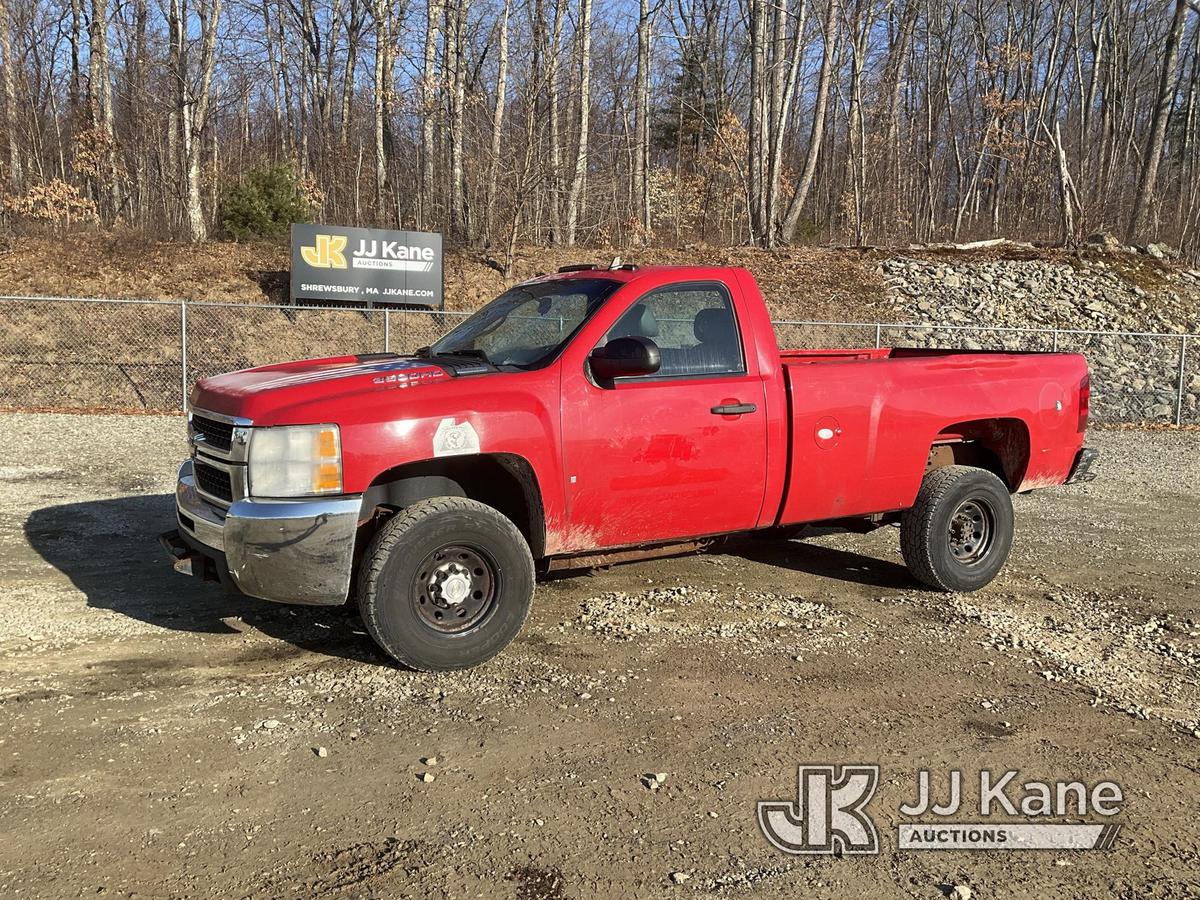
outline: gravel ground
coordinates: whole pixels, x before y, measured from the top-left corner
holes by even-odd
[[[0,896],[285,897],[894,896],[941,898],[963,885],[976,897],[1194,896],[1200,871],[1200,833],[1195,810],[1200,742],[1200,550],[1197,433],[1097,431],[1089,441],[1103,451],[1100,481],[1017,498],[1018,535],[1009,567],[992,586],[975,595],[940,595],[918,589],[900,563],[895,530],[776,543],[747,539],[708,555],[635,564],[541,583],[527,630],[503,656],[475,671],[435,677],[387,666],[350,611],[283,607],[236,596],[173,574],[153,538],[170,524],[173,473],[184,448],[180,418],[0,415]],[[896,851],[897,806],[914,798],[917,770],[949,770],[1019,769],[1024,777],[1119,781],[1125,793],[1119,838],[1111,851],[974,853]],[[879,762],[884,774],[872,807],[884,844],[878,857],[786,857],[766,844],[755,823],[756,800],[794,797],[797,763]]]

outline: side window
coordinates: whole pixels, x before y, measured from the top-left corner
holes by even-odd
[[[730,297],[724,287],[713,283],[662,288],[638,300],[615,324],[605,338],[605,342],[619,337],[642,336],[653,340],[660,349],[662,361],[657,377],[711,374],[741,374],[745,370],[738,330]]]

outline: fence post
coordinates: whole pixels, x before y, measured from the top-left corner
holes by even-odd
[[[1188,336],[1184,335],[1181,339],[1178,374],[1178,385],[1177,400],[1175,422],[1177,426],[1182,424],[1182,416],[1185,393],[1184,387],[1186,374],[1186,356]]]
[[[183,412],[187,413],[188,393],[188,333],[187,304],[186,300],[180,300],[181,347],[181,390],[182,400],[181,404]]]
[[[880,350],[881,346],[881,324],[876,322],[875,327],[875,348]]]
[[[384,308],[384,345],[383,349],[385,353],[390,352],[390,308]]]
[[[1053,331],[1053,335],[1052,352],[1058,352],[1059,346],[1059,332],[1056,327]]]

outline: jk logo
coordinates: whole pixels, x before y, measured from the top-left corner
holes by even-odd
[[[759,826],[767,840],[781,851],[792,854],[876,854],[880,850],[875,824],[864,810],[878,787],[879,767],[874,765],[800,765],[798,769],[798,795],[796,803],[785,801],[759,801],[757,810]]]
[[[328,268],[345,269],[347,265],[343,252],[347,243],[347,237],[343,236],[316,234],[314,241],[315,246],[302,246],[299,251],[305,263],[316,268]]]

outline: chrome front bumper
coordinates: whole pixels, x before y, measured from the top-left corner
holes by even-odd
[[[241,593],[276,602],[312,605],[337,605],[346,602],[352,573],[353,555],[361,501],[360,495],[292,500],[236,499],[226,511],[209,503],[197,492],[191,459],[179,468],[175,498],[179,533],[187,543],[203,553],[206,547],[218,564],[226,566],[231,580]]]

